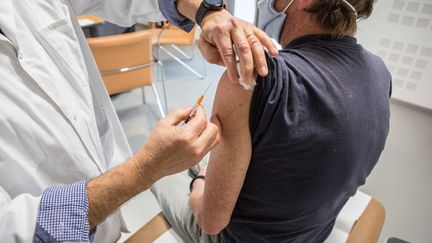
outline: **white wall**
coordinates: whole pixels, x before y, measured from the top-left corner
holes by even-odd
[[[365,47],[381,57],[387,65],[393,77],[393,98],[426,108],[432,109],[432,4],[431,0],[380,0],[375,3],[373,14],[369,19],[360,22],[358,36],[359,40]],[[234,15],[250,22],[254,23],[256,12],[256,0],[235,0],[233,4],[234,6]]]
[[[235,1],[234,2],[234,16],[241,18],[248,21],[254,24],[256,12],[256,0],[237,0]]]
[[[376,2],[372,16],[367,20],[359,24],[360,29],[358,36],[361,43],[367,48],[378,55],[384,60],[393,76],[393,98],[397,99],[426,108],[432,109],[432,2],[429,0],[381,0]]]

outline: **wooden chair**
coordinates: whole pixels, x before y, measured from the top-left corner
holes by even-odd
[[[109,94],[115,94],[141,87],[143,98],[143,103],[145,103],[144,86],[151,86],[156,100],[159,111],[163,118],[165,115],[156,87],[153,82],[153,66],[158,63],[154,61],[152,53],[152,34],[148,31],[139,31],[131,33],[101,37],[87,39]]]
[[[162,213],[159,213],[145,225],[129,238],[124,242],[127,243],[150,243],[155,241],[156,240],[163,234],[172,228]]]
[[[376,243],[378,240],[384,223],[385,215],[385,210],[382,204],[377,200],[372,198],[367,206],[352,228],[348,238],[347,243]],[[128,239],[125,243],[149,243],[154,241],[168,231],[171,227],[161,212],[151,220]]]
[[[350,233],[348,238],[347,243],[375,243],[378,241],[385,219],[385,209],[383,205],[376,199],[372,198],[367,207],[363,213],[360,217],[355,223]]]

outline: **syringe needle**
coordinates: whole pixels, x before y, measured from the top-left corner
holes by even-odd
[[[197,100],[191,112],[186,120],[184,120],[183,124],[186,124],[195,116],[197,108],[201,105],[203,100],[205,96],[205,95],[211,86],[213,82],[210,82],[208,86],[204,92]]]
[[[211,81],[204,92],[202,96],[203,98],[211,86],[213,82]]]

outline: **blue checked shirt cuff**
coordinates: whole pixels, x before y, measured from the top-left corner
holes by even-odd
[[[194,27],[195,23],[191,21],[191,20],[184,16],[179,13],[176,6],[175,0],[158,0],[160,10],[165,18],[171,23],[182,29],[187,32],[191,31]]]
[[[45,243],[69,241],[70,242],[93,242],[96,230],[90,230],[88,219],[88,213],[89,207],[86,186],[86,181],[82,181],[68,185],[50,187],[43,192],[40,203],[36,226],[34,241],[38,243],[41,242]]]

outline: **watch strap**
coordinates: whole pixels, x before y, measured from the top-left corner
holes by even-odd
[[[197,179],[201,179],[205,180],[205,176],[201,175],[199,175],[195,177],[191,180],[189,187],[191,193],[193,189],[193,184]]]
[[[211,11],[216,11],[221,10],[226,8],[226,6],[224,3],[223,5],[219,7],[215,7],[207,6],[204,1],[200,4],[200,6],[197,11],[196,14],[195,18],[195,22],[200,26],[202,26],[202,22],[207,13]]]

